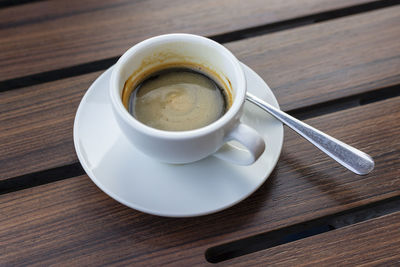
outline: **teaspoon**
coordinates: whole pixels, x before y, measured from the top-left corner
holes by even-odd
[[[245,99],[264,110],[289,127],[339,163],[351,171],[359,175],[365,175],[371,172],[374,167],[374,160],[367,154],[330,136],[322,132],[276,108],[257,97],[247,92]]]

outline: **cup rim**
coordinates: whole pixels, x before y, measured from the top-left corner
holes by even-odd
[[[237,58],[226,48],[222,45],[208,38],[197,35],[182,33],[171,33],[152,37],[141,42],[128,49],[118,60],[113,69],[110,81],[110,91],[111,101],[114,109],[123,120],[126,123],[142,133],[152,137],[177,140],[178,139],[188,139],[206,135],[223,127],[234,119],[240,110],[245,99],[246,89],[246,82],[244,72]],[[133,117],[126,109],[119,94],[118,82],[120,78],[122,68],[127,62],[138,51],[153,43],[169,42],[183,41],[194,41],[209,45],[218,50],[229,60],[233,67],[235,75],[237,79],[237,88],[232,105],[225,114],[215,121],[203,127],[191,130],[181,131],[169,131],[153,128],[144,124]]]

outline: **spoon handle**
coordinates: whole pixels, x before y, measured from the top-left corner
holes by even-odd
[[[351,171],[359,175],[365,175],[372,171],[374,167],[374,160],[367,154],[332,137],[308,125],[280,110],[272,106],[264,101],[249,93],[247,93],[246,98],[248,101],[256,105],[269,113],[277,119],[288,126],[329,156]]]

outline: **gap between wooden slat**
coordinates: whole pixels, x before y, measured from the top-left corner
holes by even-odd
[[[308,106],[303,108],[295,109],[288,112],[291,115],[301,120],[305,120],[311,118],[347,109],[368,104],[398,96],[400,96],[400,85],[392,86],[375,90],[342,98],[313,105]]]
[[[0,8],[5,8],[18,5],[26,4],[34,2],[45,1],[43,0],[1,0],[0,3]]]
[[[386,215],[395,212],[400,211],[400,196],[391,198],[334,214],[309,221],[261,234],[212,247],[206,250],[205,255],[206,260],[211,263],[217,263],[241,256],[245,255],[302,239],[337,229]]]
[[[31,173],[19,176],[0,181],[0,195],[24,189],[41,185],[65,179],[71,178],[85,174],[83,169],[79,162],[72,164],[54,168],[42,171]]]
[[[270,33],[296,28],[302,26],[335,19],[347,16],[358,14],[391,6],[398,5],[400,1],[392,0],[385,1],[377,1],[365,4],[357,5],[350,7],[333,10],[283,21],[240,30],[218,35],[208,37],[220,43],[224,43],[241,40],[246,38],[259,36]],[[110,58],[59,69],[20,77],[6,80],[0,81],[0,92],[39,84],[65,78],[76,76],[107,69],[118,60],[119,56]]]
[[[116,63],[119,57],[112,57],[114,58],[105,59],[91,62],[70,67],[40,73],[17,78],[3,81],[0,82],[0,92],[36,85],[61,79],[77,76],[94,72],[107,69],[111,66]]]

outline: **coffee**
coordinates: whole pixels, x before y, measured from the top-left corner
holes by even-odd
[[[171,131],[182,131],[191,130],[203,127],[210,124],[220,118],[229,109],[231,100],[225,88],[222,87],[215,77],[211,78],[210,74],[190,68],[184,67],[171,67],[151,73],[135,84],[133,88],[124,88],[124,91],[130,91],[126,106],[130,114],[134,116],[139,121],[151,127],[162,130]],[[128,81],[125,86],[129,85]]]

